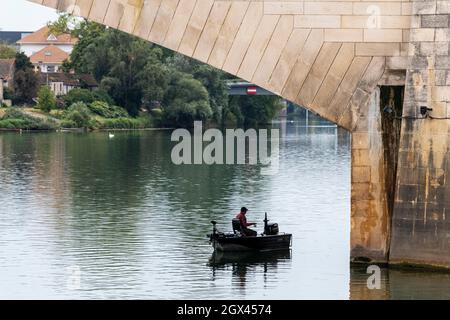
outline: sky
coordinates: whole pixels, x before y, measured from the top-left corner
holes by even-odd
[[[34,31],[45,25],[47,22],[57,17],[54,9],[50,9],[25,0],[0,0],[0,31]]]

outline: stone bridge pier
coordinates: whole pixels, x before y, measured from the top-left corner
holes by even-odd
[[[412,0],[239,0],[28,0],[33,2],[83,17],[137,36],[228,72],[307,108],[346,129],[352,133],[351,253],[352,261],[424,264],[450,267],[450,224],[446,217],[450,210],[449,120],[443,119],[450,116],[449,31],[450,1]],[[433,109],[425,120],[419,112],[422,106]]]

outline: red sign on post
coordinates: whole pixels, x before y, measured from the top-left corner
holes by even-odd
[[[257,93],[257,87],[248,87],[247,90],[247,94],[250,95],[256,95]]]

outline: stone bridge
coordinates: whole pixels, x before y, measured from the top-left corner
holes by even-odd
[[[351,256],[353,261],[417,264],[450,267],[450,216],[450,174],[449,140],[450,92],[449,25],[450,1],[411,0],[258,0],[28,0],[33,2],[83,17],[137,36],[208,64],[244,79],[305,107],[352,132]],[[433,109],[422,116],[420,106]]]

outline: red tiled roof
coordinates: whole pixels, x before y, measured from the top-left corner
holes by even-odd
[[[49,32],[49,28],[46,26],[37,31],[23,38],[16,43],[19,44],[70,44],[74,45],[77,41],[77,39],[72,37],[70,34],[53,35]]]
[[[77,87],[99,87],[97,82],[92,75],[88,74],[81,74],[59,73],[39,73],[41,84],[44,85],[48,82],[61,82],[65,84],[65,85],[69,85]]]
[[[34,64],[44,63],[45,64],[62,64],[65,60],[69,58],[69,54],[61,49],[53,45],[51,45],[37,52],[30,57],[30,61]]]

